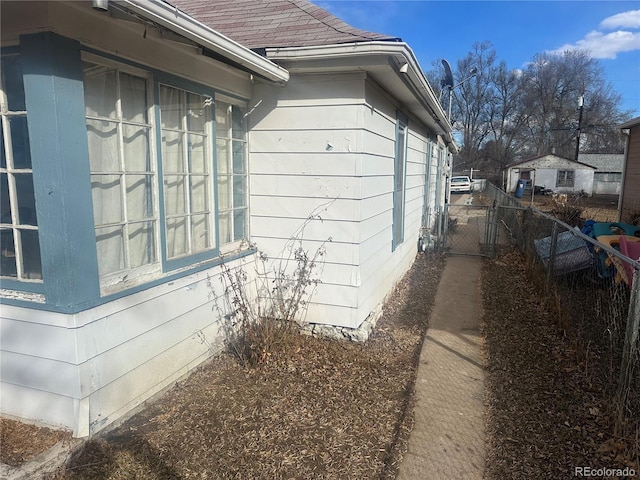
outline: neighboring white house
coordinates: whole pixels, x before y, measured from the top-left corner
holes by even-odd
[[[198,1],[124,0],[108,3],[108,11],[92,8],[92,1],[1,2],[2,78],[1,86],[3,141],[1,224],[0,413],[69,428],[76,437],[94,434],[172,384],[223,346],[222,257],[230,267],[244,265],[251,278],[257,248],[273,257],[312,212],[321,214],[303,230],[304,245],[311,250],[330,237],[321,281],[305,320],[360,336],[374,322],[383,300],[414,261],[418,237],[431,231],[442,211],[453,142],[449,122],[410,47],[397,38],[354,29],[306,0],[218,1],[215,9]],[[226,14],[243,19],[243,38],[218,33]],[[276,41],[256,26],[271,25]]]
[[[578,193],[583,192],[590,196],[593,192],[595,167],[579,162],[552,154],[548,154],[526,159],[507,166],[506,183],[507,192],[514,192],[520,179],[525,180],[532,185],[543,186],[557,193]]]
[[[596,168],[594,175],[593,194],[602,194],[617,195],[621,194],[622,175],[624,163],[624,154],[602,154],[580,153],[578,159],[581,162]]]

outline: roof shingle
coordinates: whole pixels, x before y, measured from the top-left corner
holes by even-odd
[[[401,41],[400,38],[378,33],[365,31],[352,27],[327,11],[306,0],[164,0],[198,21],[250,49],[260,49],[272,47],[300,47],[372,41]]]

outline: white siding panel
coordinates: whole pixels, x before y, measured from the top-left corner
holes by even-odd
[[[299,154],[318,153],[330,151],[341,152],[361,152],[363,148],[363,141],[358,131],[354,130],[283,130],[274,132],[255,132],[250,135],[250,153],[295,153]]]
[[[327,262],[337,263],[349,265],[357,265],[359,261],[358,259],[359,251],[358,244],[354,242],[340,242],[333,240],[330,242],[325,242],[324,247],[326,251],[325,260]],[[289,238],[267,237],[259,237],[255,235],[251,237],[255,243],[259,251],[278,252],[282,250],[284,244]],[[322,244],[322,241],[317,241],[305,240],[302,247],[312,256]]]
[[[306,225],[304,231],[304,238],[315,241],[324,241],[331,238],[335,241],[342,242],[352,242],[357,238],[358,228],[357,223],[346,221],[327,221],[313,220]],[[299,230],[303,223],[298,218],[276,217],[261,217],[253,216],[251,219],[251,225],[254,231],[266,237],[266,232],[269,232],[269,236],[279,238],[290,238],[293,233]],[[265,252],[270,255],[273,252]]]
[[[362,180],[362,198],[367,198],[387,194],[393,191],[393,183],[394,179],[392,175],[388,175],[386,176],[378,176],[364,177]],[[366,215],[365,211],[362,215]]]
[[[311,130],[315,131],[338,130],[352,130],[355,125],[361,124],[362,111],[363,111],[361,102],[352,104],[334,104],[308,105],[303,108],[297,105],[284,106],[281,101],[279,108],[274,109],[266,116],[258,117],[252,116],[251,135],[268,134],[285,130]]]
[[[360,176],[360,162],[358,154],[347,152],[325,152],[319,153],[281,153],[277,154],[257,152],[251,153],[250,170],[252,175],[306,175],[329,176]]]
[[[72,430],[77,417],[74,411],[74,399],[67,396],[3,382],[0,385],[0,404],[4,414],[39,422],[56,427],[61,427]]]
[[[368,153],[386,157],[392,159],[395,157],[395,134],[391,137],[381,135],[379,132],[363,131],[362,147],[362,151]]]
[[[263,216],[272,217],[276,214],[287,217],[300,219],[300,224],[311,215],[319,216],[323,221],[332,220],[338,220],[357,221],[358,219],[360,206],[356,200],[340,198],[331,200],[303,197],[294,198],[288,197],[264,195],[253,195],[251,199],[250,208],[252,216]]]
[[[78,368],[74,364],[52,360],[40,357],[28,356],[10,352],[3,352],[0,361],[0,370],[2,381],[11,384],[43,390],[56,394],[78,397],[80,394],[78,378]]]
[[[74,331],[67,328],[54,325],[47,325],[8,318],[2,318],[0,322],[0,343],[2,354],[6,352],[19,353],[27,356],[48,358],[54,361],[72,363],[76,363],[76,348]],[[3,306],[3,313],[7,307]]]
[[[252,175],[250,179],[250,186],[252,195],[256,196],[261,195],[271,195],[297,197],[308,197],[326,199],[355,199],[360,198],[360,187],[359,182],[352,178],[347,177],[280,175]]]

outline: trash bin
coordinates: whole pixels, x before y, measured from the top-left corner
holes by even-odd
[[[520,179],[522,180],[518,180],[515,192],[515,197],[518,198],[522,198],[524,193],[525,188],[525,184],[524,180]]]

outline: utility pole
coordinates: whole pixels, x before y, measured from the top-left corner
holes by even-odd
[[[580,140],[582,124],[584,104],[584,86],[581,94],[578,98],[579,117],[578,121],[578,125],[576,135],[576,144],[575,157],[575,161],[579,161],[578,160],[580,145]]]

